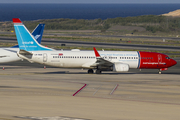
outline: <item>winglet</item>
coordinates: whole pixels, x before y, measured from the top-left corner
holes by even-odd
[[[20,19],[18,18],[13,18],[12,21],[13,19],[13,23],[22,23]]]
[[[96,57],[100,57],[99,53],[98,52],[95,47],[93,47]]]

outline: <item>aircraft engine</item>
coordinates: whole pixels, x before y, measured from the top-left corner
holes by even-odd
[[[125,71],[123,72],[129,71],[129,65],[127,64],[119,63],[115,63],[113,66],[113,71],[116,72],[120,72]]]

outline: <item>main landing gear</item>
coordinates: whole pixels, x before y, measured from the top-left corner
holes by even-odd
[[[94,73],[93,69],[89,69],[88,72],[88,74],[93,74]],[[97,69],[95,73],[97,74],[101,74],[102,71],[98,69]]]
[[[93,69],[89,69],[88,72],[88,74],[93,74],[94,73]]]
[[[98,69],[96,70],[96,74],[101,74],[102,71]]]

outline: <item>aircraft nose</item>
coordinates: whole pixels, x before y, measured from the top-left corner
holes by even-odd
[[[178,63],[176,61],[172,59],[172,66],[176,65]]]

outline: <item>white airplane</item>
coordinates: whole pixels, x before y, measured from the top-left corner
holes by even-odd
[[[16,46],[5,48],[0,48],[0,63],[5,63],[17,61],[22,59],[23,58],[19,58],[17,55],[17,51],[19,51],[19,47],[17,44]],[[33,30],[32,34],[33,36],[38,42],[40,45],[42,37],[45,24],[40,24]]]
[[[129,68],[144,69],[159,69],[160,71],[167,70],[167,68],[172,66],[176,64],[177,62],[166,55],[159,53],[151,52],[129,51],[100,51],[98,52],[94,47],[94,51],[81,51],[77,49],[69,50],[56,50],[49,48],[43,46],[38,43],[23,24],[18,18],[13,18],[14,26],[20,50],[17,53],[20,58],[25,59],[29,61],[51,66],[69,68],[84,68],[89,69],[87,73],[93,73],[95,68],[97,74],[101,73],[101,71],[112,71],[116,72],[129,71]]]

